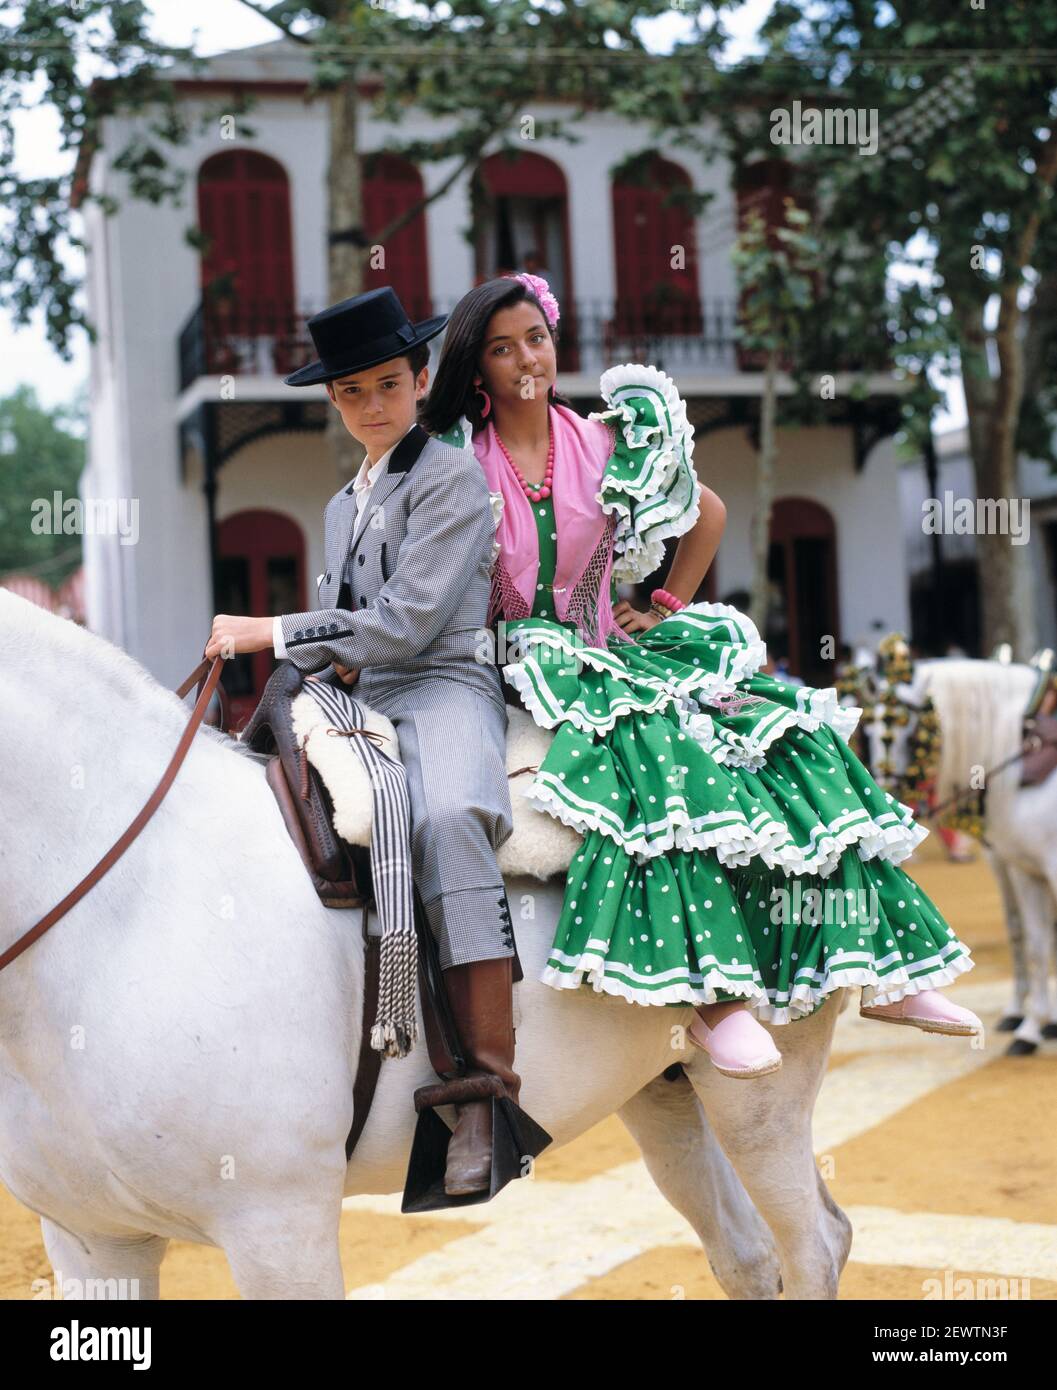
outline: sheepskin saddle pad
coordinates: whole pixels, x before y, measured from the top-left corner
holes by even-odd
[[[514,832],[497,852],[497,864],[504,877],[529,876],[544,880],[565,874],[582,843],[580,834],[548,814],[535,809],[523,793],[550,746],[554,732],[540,728],[525,710],[509,706],[506,763],[510,784]],[[346,738],[326,736],[329,721],[324,709],[304,691],[291,702],[292,730],[325,784],[334,807],[333,828],[349,844],[368,847],[371,839],[372,799],[368,774]],[[385,715],[366,707],[365,728],[382,737],[377,746],[387,754],[399,759],[399,742],[395,728]]]

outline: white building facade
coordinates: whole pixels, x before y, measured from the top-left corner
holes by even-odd
[[[976,536],[969,519],[975,512],[977,488],[966,426],[938,435],[935,442],[936,471],[935,488],[931,487],[923,461],[915,460],[900,468],[900,486],[913,631],[923,635],[941,626],[947,639],[968,656],[989,656],[982,648],[980,583],[987,583],[987,575],[978,569]],[[1030,590],[1038,646],[1057,648],[1057,478],[1045,462],[1021,457],[1018,461],[1018,498],[1003,500],[1016,506],[1005,513],[1012,544],[1024,544],[1031,576]],[[936,503],[943,529],[934,541],[932,515]]]
[[[85,496],[139,499],[139,541],[123,546],[118,537],[86,537],[88,625],[128,649],[167,685],[196,664],[214,611],[263,613],[311,607],[322,562],[322,507],[347,477],[337,476],[322,429],[330,406],[322,388],[291,390],[280,379],[312,355],[303,320],[327,303],[326,188],[328,133],[325,103],[307,101],[308,64],[295,47],[280,43],[221,56],[179,85],[182,101],[204,110],[224,87],[253,91],[252,139],[226,139],[224,129],[197,136],[173,155],[188,177],[183,208],[132,201],[112,163],[134,124],[109,118],[88,170],[91,189],[115,196],[120,208],[111,218],[86,204],[89,313],[99,333],[92,354],[90,454],[81,489]],[[647,185],[623,183],[615,167],[645,143],[645,133],[603,112],[576,123],[577,143],[534,139],[514,161],[496,153],[476,171],[478,223],[469,240],[473,189],[467,174],[384,247],[385,267],[373,270],[367,284],[393,283],[413,319],[448,310],[472,285],[499,272],[541,266],[562,302],[559,389],[583,410],[596,408],[600,370],[619,361],[649,360],[673,375],[695,427],[697,473],[728,505],[728,530],[700,596],[721,599],[750,585],[756,425],[761,379],[734,342],[737,293],[730,257],[744,191],[732,186],[729,167],[680,150],[657,162]],[[831,669],[817,657],[821,635],[855,645],[909,621],[898,476],[891,433],[896,428],[898,384],[886,376],[871,381],[868,402],[852,402],[840,374],[831,425],[779,430],[776,505],[772,528],[772,576],[784,609],[790,665],[808,679],[827,679]],[[381,157],[365,164],[365,228],[368,236],[451,174],[444,162],[417,170],[392,155],[392,145],[438,130],[414,115],[394,128],[372,121],[365,107],[360,146]],[[229,667],[243,709],[249,706],[272,665],[270,652]],[[669,191],[678,185],[716,196],[699,218],[673,207]],[[685,267],[671,270],[670,247],[686,241]],[[186,238],[192,225],[207,234],[202,254]]]

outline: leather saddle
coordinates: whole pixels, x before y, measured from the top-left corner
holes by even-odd
[[[1039,714],[1029,717],[1024,723],[1023,734],[1028,749],[1021,760],[1020,786],[1033,786],[1041,784],[1057,769],[1057,714]]]
[[[273,755],[266,766],[266,779],[276,799],[286,827],[299,852],[322,903],[332,908],[364,907],[373,898],[368,850],[348,843],[334,831],[332,800],[317,770],[312,767],[293,730],[291,705],[303,686],[303,673],[290,662],[280,662],[267,682],[258,705],[241,734],[241,741],[257,752]]]
[[[334,829],[332,800],[317,770],[309,763],[293,729],[292,703],[303,687],[304,674],[289,661],[280,662],[266,684],[260,702],[241,734],[241,740],[257,752],[271,755],[264,771],[286,825],[321,901],[328,907],[361,907],[365,954],[365,976],[360,1051],[354,1091],[354,1120],[346,1142],[346,1159],[350,1158],[370,1113],[382,1056],[369,1046],[370,1027],[378,1001],[381,938],[368,930],[368,909],[375,905],[369,849],[346,842]],[[439,952],[416,886],[413,895],[414,918],[419,947],[418,966],[424,1032],[431,1064],[445,1082],[462,1077],[464,1086],[471,1085],[439,962]],[[524,978],[515,942],[513,981]]]

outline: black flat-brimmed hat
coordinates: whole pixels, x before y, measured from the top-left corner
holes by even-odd
[[[380,364],[403,355],[416,346],[428,341],[442,331],[449,316],[441,315],[416,323],[410,321],[396,293],[389,287],[382,287],[343,301],[320,312],[308,320],[308,327],[319,358],[284,378],[285,384],[297,387],[327,382]]]

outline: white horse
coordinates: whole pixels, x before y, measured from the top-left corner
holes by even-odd
[[[1007,1016],[1020,1020],[1008,1051],[1013,1056],[1033,1053],[1044,1038],[1057,1038],[1057,1014],[1051,1002],[1049,977],[1054,965],[1057,909],[1057,774],[1035,787],[1019,787],[1020,763],[986,778],[985,825],[989,859],[997,878],[1010,934],[1015,976],[1013,997]],[[1021,726],[1038,674],[1032,667],[979,660],[947,660],[924,664],[923,688],[932,698],[940,720],[941,750],[937,795],[940,802],[967,786],[980,786],[979,775],[1011,759],[1021,747]]]
[[[125,856],[66,917],[0,974],[0,1179],[21,1202],[40,1214],[48,1259],[65,1280],[136,1280],[139,1297],[158,1297],[160,1263],[169,1237],[220,1246],[244,1298],[342,1298],[344,1291],[337,1232],[344,1195],[401,1191],[416,1120],[412,1092],[434,1078],[423,1041],[405,1059],[384,1061],[370,1120],[349,1164],[343,1150],[351,1120],[363,978],[360,915],[322,907],[284,828],[258,759],[210,730],[198,736],[164,804]],[[630,1005],[582,990],[559,993],[537,981],[559,912],[563,884],[511,879],[510,902],[534,901],[535,916],[516,925],[524,968],[516,1054],[524,1107],[562,1146],[616,1111],[631,1131],[661,1192],[696,1230],[724,1291],[737,1298],[833,1298],[851,1242],[850,1223],[828,1194],[813,1162],[811,1120],[841,1002],[834,998],[808,1019],[776,1029],[785,1063],[777,1073],[748,1083],[723,1077],[697,1049],[672,1050],[692,1011]],[[95,864],[147,798],[180,734],[188,709],[122,651],[0,589],[0,947],[13,942]],[[689,1080],[662,1077],[673,1061],[683,1061]]]

